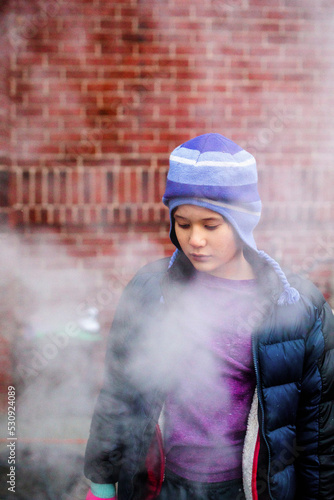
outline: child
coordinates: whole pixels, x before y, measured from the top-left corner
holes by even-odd
[[[197,137],[176,148],[171,155],[166,189],[163,200],[169,209],[171,223],[170,236],[177,249],[171,260],[163,259],[142,268],[125,289],[113,322],[106,359],[105,381],[97,402],[86,451],[85,474],[92,481],[87,500],[116,498],[115,485],[118,499],[200,500],[251,499],[334,499],[334,319],[330,308],[318,290],[310,283],[295,276],[288,281],[277,262],[257,248],[252,231],[260,219],[261,203],[257,189],[257,176],[255,158],[239,146],[219,134],[213,133]]]

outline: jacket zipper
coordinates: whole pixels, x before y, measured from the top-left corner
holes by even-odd
[[[264,411],[261,392],[260,383],[259,373],[257,363],[257,356],[255,350],[255,344],[257,341],[254,334],[252,334],[252,348],[254,368],[255,372],[258,389],[258,398],[259,404],[261,408],[261,433],[264,441],[267,447],[268,453],[268,467],[267,480],[269,496],[273,500],[270,490],[269,471],[270,467],[271,455],[269,445],[266,438],[264,430]]]

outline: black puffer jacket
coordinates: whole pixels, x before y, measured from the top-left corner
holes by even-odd
[[[245,495],[247,499],[308,500],[334,499],[334,319],[330,308],[319,291],[308,281],[295,277],[292,283],[300,292],[300,300],[294,304],[277,306],[277,299],[281,291],[280,281],[267,263],[253,257],[252,264],[263,290],[263,300],[254,306],[253,325],[253,350],[257,389],[252,407],[245,441],[243,462]],[[99,396],[92,421],[85,462],[85,475],[95,483],[118,483],[118,499],[123,500],[150,498],[147,492],[147,479],[152,477],[147,471],[147,454],[156,430],[165,395],[177,381],[169,376],[174,367],[164,365],[164,349],[168,344],[172,319],[182,333],[182,312],[176,307],[194,269],[184,255],[180,255],[168,271],[168,258],[144,266],[125,288],[113,322],[106,358],[106,372],[104,385]],[[182,362],[182,356],[175,352],[175,362]],[[158,464],[155,469],[160,472],[162,467]]]

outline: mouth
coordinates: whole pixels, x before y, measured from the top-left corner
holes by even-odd
[[[190,255],[191,259],[198,262],[202,262],[207,261],[210,257],[211,256],[198,254],[191,253]]]

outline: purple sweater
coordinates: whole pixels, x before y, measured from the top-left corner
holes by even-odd
[[[179,385],[167,399],[165,409],[166,426],[165,431],[166,453],[166,467],[176,474],[193,481],[210,482],[219,482],[242,477],[241,470],[243,442],[246,430],[247,420],[255,387],[255,378],[251,350],[251,315],[257,296],[256,280],[239,281],[217,278],[205,273],[197,273],[192,290],[192,316],[201,316],[201,321],[190,321],[190,331],[181,334],[196,337],[191,360]],[[194,324],[200,325],[201,335],[194,333]]]

